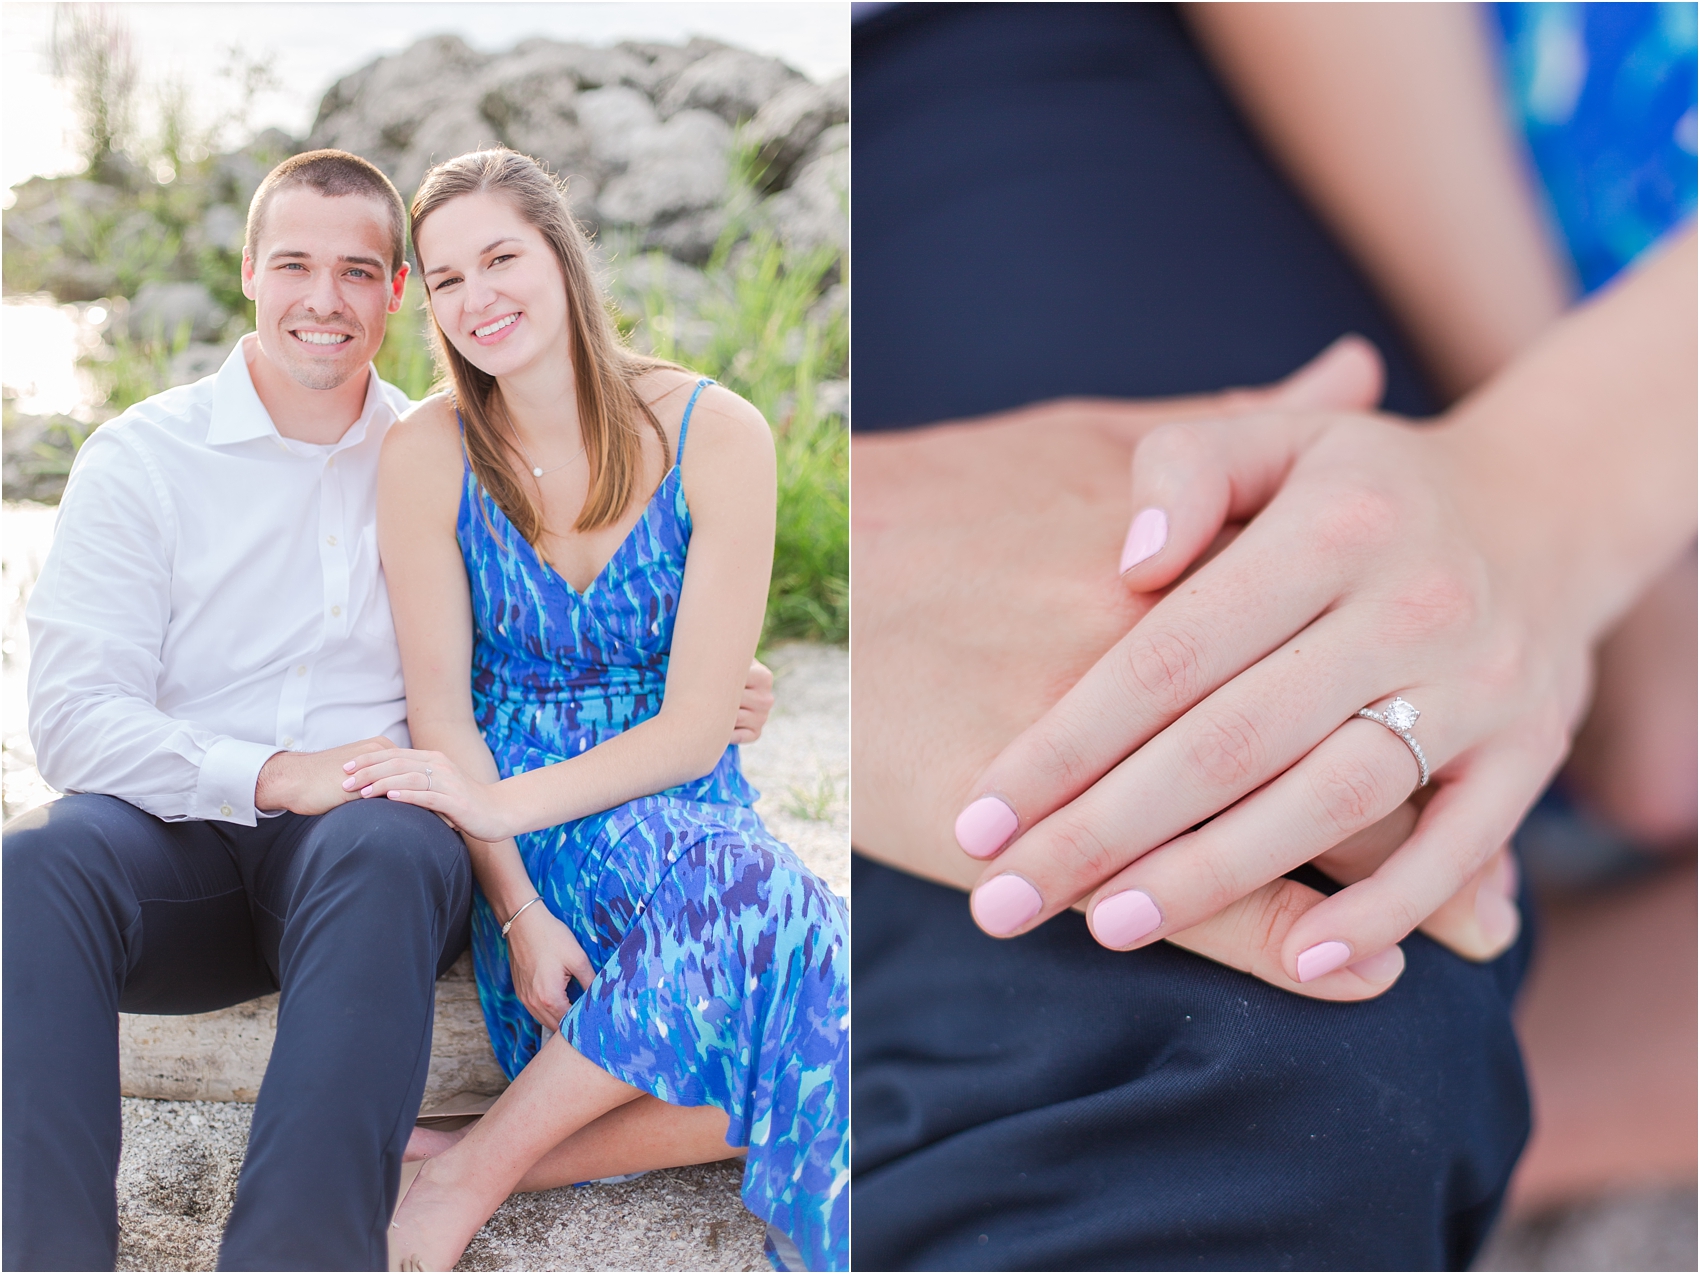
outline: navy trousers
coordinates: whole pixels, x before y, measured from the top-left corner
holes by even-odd
[[[255,1110],[246,1157],[220,1255],[221,1269],[386,1270],[386,1232],[398,1188],[401,1157],[421,1100],[430,1056],[434,982],[467,944],[472,873],[460,838],[426,810],[381,800],[351,802],[317,818],[286,814],[250,828],[209,822],[163,822],[116,798],[73,794],[16,819],[4,835],[3,1239],[6,1270],[112,1270],[119,1240],[114,1186],[120,1151],[118,1012],[181,1014],[211,1011],[281,989],[277,1035]]]
[[[854,1266],[866,1269],[1462,1269],[1483,1241],[1530,1126],[1527,1091],[1509,1014],[1530,939],[1490,965],[1472,965],[1417,934],[1405,941],[1406,973],[1383,998],[1354,1006],[1308,1001],[1165,944],[1128,955],[1101,949],[1072,911],[1013,942],[989,939],[972,924],[963,895],[858,858],[854,870]],[[1143,5],[901,5],[857,25],[854,38],[855,428],[884,429],[973,415],[1064,395],[1146,396],[1204,392],[1280,378],[1347,330],[1369,335],[1389,360],[1389,408],[1421,416],[1435,406],[1395,327],[1339,249],[1257,149],[1170,9]]]

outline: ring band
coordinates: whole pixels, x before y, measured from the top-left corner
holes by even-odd
[[[427,791],[432,790],[432,768],[427,764],[425,767],[425,773],[427,780]]]
[[[1374,721],[1384,726],[1402,740],[1412,753],[1418,764],[1420,773],[1419,789],[1427,785],[1429,781],[1429,766],[1423,750],[1410,731],[1421,715],[1420,710],[1396,695],[1383,712],[1377,712],[1368,707],[1359,710],[1354,716]]]

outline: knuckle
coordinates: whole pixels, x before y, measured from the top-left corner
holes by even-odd
[[[1368,763],[1360,757],[1346,757],[1320,763],[1310,776],[1310,785],[1321,825],[1327,834],[1335,838],[1333,844],[1376,822],[1384,812],[1389,788],[1386,767]],[[1402,750],[1400,761],[1406,760]]]
[[[1163,469],[1176,465],[1188,465],[1202,458],[1206,451],[1205,440],[1194,426],[1180,422],[1170,422],[1156,426],[1142,438],[1136,447],[1134,461],[1136,472],[1146,468]]]
[[[1193,769],[1215,787],[1237,790],[1260,779],[1267,771],[1268,752],[1261,727],[1253,718],[1237,708],[1218,708],[1200,714],[1187,731],[1183,745],[1185,758]]]
[[[1390,624],[1410,640],[1424,642],[1471,628],[1481,612],[1481,603],[1476,587],[1452,571],[1435,570],[1406,581],[1390,600]]]
[[[1059,816],[1047,837],[1050,855],[1070,878],[1096,884],[1118,871],[1123,864],[1116,848],[1103,837],[1090,819],[1072,813]]]
[[[1384,546],[1392,541],[1399,528],[1400,510],[1398,503],[1392,496],[1369,484],[1355,484],[1333,494],[1314,515],[1310,531],[1328,554],[1355,556]]]
[[[1031,778],[1037,780],[1042,792],[1072,794],[1097,775],[1088,772],[1088,760],[1074,731],[1053,728],[1040,731],[1030,739],[1022,765]]]
[[[1113,665],[1121,692],[1135,700],[1142,699],[1155,705],[1167,720],[1191,706],[1203,691],[1203,662],[1200,643],[1189,631],[1172,625],[1153,629],[1145,634],[1138,634],[1125,646],[1123,657]]]
[[[1262,895],[1250,918],[1254,940],[1259,947],[1270,953],[1279,953],[1289,932],[1312,905],[1309,893],[1290,881],[1280,881],[1262,891]]]

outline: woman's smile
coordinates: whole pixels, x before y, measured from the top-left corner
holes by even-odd
[[[482,345],[492,345],[506,338],[522,316],[522,312],[516,311],[504,315],[493,321],[472,329],[472,337]]]

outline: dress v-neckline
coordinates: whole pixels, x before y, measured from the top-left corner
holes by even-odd
[[[671,479],[680,472],[676,463],[663,478],[635,522],[583,590],[579,589],[532,544],[521,535],[503,510],[491,500],[502,517],[512,535],[525,545],[546,577],[552,576],[577,600],[584,601],[598,585],[634,538],[637,532],[650,517],[659,498]],[[489,499],[480,491],[480,498]]]

